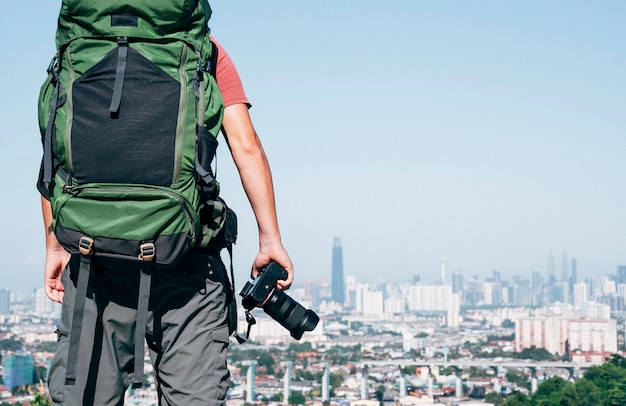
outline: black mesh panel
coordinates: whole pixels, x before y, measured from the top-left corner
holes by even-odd
[[[113,91],[117,61],[117,48],[110,52],[97,64],[82,75],[73,85],[73,118],[71,147],[74,175],[79,183],[98,182],[148,184],[166,186],[171,185],[174,165],[175,143],[180,87],[178,82],[136,51],[129,48],[119,113],[113,114],[108,111]]]

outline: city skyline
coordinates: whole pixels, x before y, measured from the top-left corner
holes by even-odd
[[[364,278],[356,272],[346,272],[343,266],[343,257],[344,253],[340,237],[334,237],[331,244],[331,251],[329,265],[327,269],[317,273],[315,277],[298,278],[293,285],[298,288],[308,281],[316,280],[324,280],[330,283],[332,290],[333,278],[333,262],[337,251],[341,262],[344,288],[346,283],[346,277],[353,276],[360,276],[357,282],[370,283],[386,282],[395,283],[409,282],[418,277],[421,284],[440,284],[445,271],[445,285],[454,286],[455,273],[466,279],[476,277],[480,280],[488,280],[493,278],[494,273],[502,274],[506,280],[518,277],[532,281],[537,272],[541,280],[548,280],[551,274],[557,281],[563,281],[562,276],[563,264],[559,262],[559,266],[551,270],[550,265],[553,261],[553,252],[549,251],[546,269],[534,269],[519,273],[509,272],[496,269],[486,269],[479,272],[471,272],[465,271],[461,268],[450,268],[446,266],[446,257],[438,257],[438,269],[431,269],[420,271],[407,270],[401,278],[387,279],[380,276],[376,277]],[[578,258],[573,256],[568,259],[568,268],[570,273],[575,271],[575,282],[583,282],[587,279],[599,280],[603,277],[609,276],[617,280],[621,277],[626,281],[626,265],[616,264],[613,270],[601,273],[578,273]],[[44,287],[43,284],[39,285],[35,283],[30,286],[24,284],[17,280],[2,280],[0,284],[0,290],[5,289],[23,292]],[[235,286],[243,286],[248,275],[241,272],[237,273],[236,268],[235,281]],[[567,252],[563,251],[562,256],[567,258]],[[558,267],[559,271],[555,272]]]
[[[626,262],[626,191],[625,122],[622,106],[626,104],[626,54],[622,52],[626,29],[626,3],[618,0],[508,3],[498,2],[417,2],[401,0],[383,5],[361,1],[298,3],[280,0],[271,3],[212,0],[211,32],[235,61],[252,106],[251,115],[271,164],[282,239],[295,266],[295,284],[320,276],[330,280],[332,238],[342,236],[344,273],[374,282],[382,275],[389,280],[406,280],[419,273],[424,279],[440,274],[440,257],[446,257],[446,270],[485,277],[496,269],[504,275],[527,275],[537,268],[545,276],[549,252],[554,252],[554,275],[560,275],[562,253],[577,259],[579,278],[613,273]],[[29,289],[42,286],[45,251],[39,196],[35,188],[42,150],[37,122],[37,96],[54,52],[54,34],[60,2],[38,0],[34,3],[8,2],[1,17],[0,32],[8,39],[19,31],[21,40],[4,43],[2,51],[16,62],[4,64],[0,85],[7,96],[0,101],[0,130],[8,152],[1,162],[8,197],[0,203],[1,282],[5,287]],[[233,253],[238,286],[243,286],[258,248],[258,228],[224,140],[220,135],[217,168],[223,198],[238,215],[239,237]],[[30,29],[25,31],[20,16],[28,15]]]

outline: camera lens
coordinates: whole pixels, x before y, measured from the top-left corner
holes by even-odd
[[[305,308],[282,291],[275,290],[263,307],[264,311],[289,331],[292,337],[299,341],[305,331],[311,331],[315,328],[319,321],[319,317],[311,310]]]

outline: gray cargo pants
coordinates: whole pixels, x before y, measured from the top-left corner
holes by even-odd
[[[229,380],[229,374],[226,362],[229,334],[227,322],[226,287],[228,280],[224,266],[219,257],[207,254],[192,253],[175,269],[155,272],[153,276],[146,333],[147,345],[154,370],[159,401],[159,405],[224,405]],[[79,262],[74,258],[63,273],[62,280],[65,291],[62,314],[58,327],[59,343],[50,367],[48,383],[53,405],[79,406],[83,405],[96,406],[123,405],[125,392],[133,379],[134,339],[139,278],[138,271],[96,268],[91,272],[79,348],[76,382],[72,385],[64,384]]]

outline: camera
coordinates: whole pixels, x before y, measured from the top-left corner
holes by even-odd
[[[286,270],[276,263],[272,261],[262,269],[256,279],[251,282],[247,282],[239,294],[243,297],[242,302],[243,307],[248,311],[256,307],[260,307],[270,316],[288,330],[293,338],[299,340],[305,331],[312,331],[317,325],[319,321],[318,315],[310,309],[306,309],[296,301],[282,291],[275,288],[276,281],[287,279],[288,274]]]

